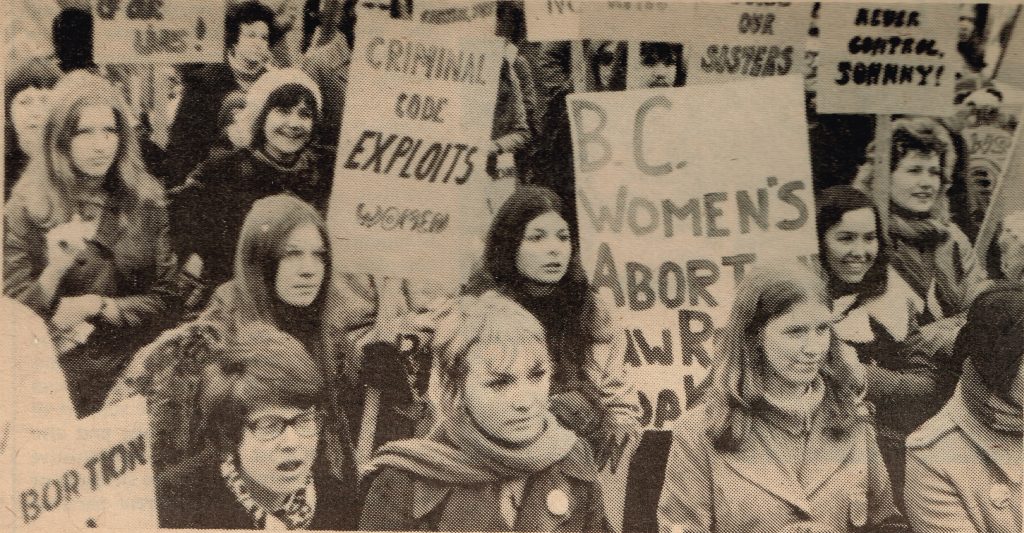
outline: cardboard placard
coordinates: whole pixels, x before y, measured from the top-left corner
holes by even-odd
[[[580,27],[580,11],[586,0],[526,0],[524,4],[524,11],[526,20],[527,40],[532,42],[553,41],[562,41],[578,39]]]
[[[422,24],[434,27],[439,31],[454,32],[467,36],[491,37],[495,35],[497,2],[493,0],[416,0],[413,4],[413,20]]]
[[[774,3],[723,4],[697,4],[695,22],[684,30],[688,60],[687,84],[719,83],[749,78],[770,77],[801,73],[810,19],[811,3],[778,2]]]
[[[568,96],[574,150],[582,260],[592,285],[606,299],[614,302],[614,313],[627,338],[626,365],[641,394],[642,422],[649,429],[670,429],[710,367],[713,331],[725,323],[737,279],[756,261],[811,256],[817,252],[811,174],[802,77],[795,75],[722,84],[713,92],[701,87],[576,94]],[[621,520],[627,466],[637,443],[625,443],[607,458],[601,472],[608,513],[614,524]],[[751,94],[771,95],[772,106],[743,96]],[[783,149],[788,157],[777,157]]]
[[[655,90],[577,94],[568,96],[574,147],[582,260],[594,287],[614,302],[630,341],[626,357],[635,381],[641,387],[645,426],[660,429],[677,417],[689,389],[699,382],[710,362],[710,342],[713,329],[721,325],[727,314],[734,283],[758,257],[780,253],[791,258],[817,253],[802,80],[798,75],[725,84],[715,91],[685,87],[669,91]],[[772,94],[771,107],[742,94]],[[776,157],[784,149],[788,157]]]
[[[826,3],[821,6],[819,27],[821,48],[817,81],[817,107],[819,113],[908,114],[935,116],[952,115],[957,59],[957,31],[958,9],[956,4],[892,5],[841,3]]]
[[[96,63],[105,64],[131,63],[138,64],[218,63],[224,62],[224,43],[226,0],[205,0],[201,2],[190,0],[93,0],[92,7],[94,26],[94,55]]]
[[[8,510],[0,524],[8,521],[6,531],[72,531],[91,528],[128,529],[156,529],[158,524],[151,457],[149,425],[145,397],[136,397],[107,408],[89,417],[52,432],[45,439],[39,438],[16,442],[8,463],[3,466],[11,469],[5,479],[12,480],[11,493],[5,499]]]
[[[328,217],[328,224],[336,251],[334,264],[342,272],[362,272],[416,279],[466,279],[482,251],[484,235],[490,221],[487,200],[494,186],[486,170],[503,49],[501,40],[440,32],[433,27],[415,22],[395,20],[372,20],[360,25],[351,66],[351,74]]]
[[[676,1],[632,1],[582,1],[573,5],[581,9],[578,35],[577,39],[604,39],[628,41],[635,40],[640,36],[637,29],[642,27],[642,38],[654,42],[678,42],[686,39],[684,28],[696,21],[696,4]]]

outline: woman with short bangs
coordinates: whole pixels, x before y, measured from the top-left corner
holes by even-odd
[[[189,177],[186,184],[172,195],[176,248],[182,261],[191,261],[194,254],[199,260],[201,276],[209,286],[218,286],[231,278],[235,247],[243,221],[255,201],[268,196],[284,193],[291,194],[314,206],[323,214],[326,210],[333,170],[333,155],[310,144],[313,129],[319,118],[322,102],[318,88],[307,75],[296,69],[267,71],[247,92],[245,106],[238,116],[239,149],[201,164]]]
[[[43,130],[47,116],[49,97],[61,74],[54,64],[40,58],[31,58],[8,70],[5,82],[6,119],[5,124],[5,177],[4,200],[8,199],[14,185],[28,164],[30,158],[41,154]]]
[[[827,289],[815,273],[795,262],[791,265],[757,268],[740,283],[730,317],[717,344],[710,385],[702,404],[677,421],[658,513],[659,528],[664,532],[847,532],[897,519],[887,472],[877,447],[871,422],[859,401],[865,378],[852,350],[842,350],[832,335]]]
[[[48,319],[78,414],[83,417],[99,409],[111,385],[131,355],[174,319],[178,306],[175,265],[168,238],[164,192],[159,182],[145,172],[130,120],[118,92],[107,80],[82,70],[67,75],[55,88],[44,130],[42,156],[33,159],[5,207],[4,264],[4,292]]]
[[[552,367],[541,326],[531,314],[508,299],[492,291],[480,297],[461,300],[438,325],[431,347],[434,358],[428,396],[438,420],[426,438],[396,441],[383,445],[363,471],[374,476],[364,507],[359,529],[374,531],[415,530],[448,531],[608,531],[593,453],[588,443],[560,425],[547,407]]]
[[[220,360],[206,367],[202,380],[202,410],[209,423],[206,437],[214,444],[208,452],[192,458],[159,476],[156,486],[159,523],[164,528],[353,530],[358,510],[353,486],[345,484],[328,473],[323,455],[326,398],[322,374],[299,341],[267,325],[250,325],[228,346]]]

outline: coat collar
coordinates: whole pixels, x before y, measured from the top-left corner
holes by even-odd
[[[951,417],[977,449],[999,467],[1007,478],[1014,484],[1021,485],[1023,476],[1021,468],[1022,450],[1020,442],[1020,437],[998,432],[986,427],[971,414],[963,400],[959,386],[955,395],[946,406]]]
[[[776,460],[766,461],[766,445],[754,433],[739,451],[722,454],[723,462],[740,476],[770,493],[788,502],[808,515],[812,515],[813,507],[810,502],[820,488],[842,467],[850,460],[858,440],[852,436],[862,433],[859,429],[855,430],[846,438],[839,442],[827,438],[821,408],[813,419],[808,436],[807,462],[804,468],[804,483],[800,482]]]
[[[532,476],[524,493],[522,507],[516,529],[530,531],[551,531],[571,516],[581,503],[573,498],[574,493],[573,486],[579,482],[596,483],[598,471],[589,444],[580,439],[564,458],[547,469]],[[455,504],[448,506],[460,513],[472,512],[472,506],[479,507],[480,502],[475,496],[481,489],[480,485],[472,486],[451,485],[418,477],[413,483],[412,513],[414,520],[421,520],[448,500],[454,501],[465,499],[472,502],[469,508]],[[548,496],[557,490],[565,494],[569,500],[569,507],[566,513],[556,514],[549,509]],[[492,510],[482,510],[487,515]]]

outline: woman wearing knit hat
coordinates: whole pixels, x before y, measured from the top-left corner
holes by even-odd
[[[1022,425],[1024,421],[1024,372],[1020,372],[1024,348],[1024,285],[1009,283],[995,287],[977,298],[955,344],[954,353],[965,361],[957,390],[945,407],[908,438],[906,501],[908,518],[917,533],[958,532],[1016,533],[1022,530]]]
[[[157,479],[157,502],[160,527],[174,528],[353,530],[357,508],[354,486],[344,484],[328,473],[324,456],[325,386],[322,374],[300,341],[267,325],[253,325],[245,329],[226,349],[219,361],[203,369],[201,410],[209,421],[207,436],[213,444],[209,452],[182,463]]]
[[[949,221],[947,192],[951,183],[956,157],[950,130],[936,119],[924,117],[909,117],[893,120],[890,160],[890,205],[889,238],[891,246],[891,261],[894,268],[914,290],[923,304],[916,312],[922,325],[966,311],[975,296],[985,288],[985,274],[973,252],[973,246],[961,230]],[[870,173],[861,172],[854,184],[863,190],[871,190],[874,180]],[[871,162],[876,148],[872,144],[868,149],[867,160]]]
[[[318,89],[309,77],[297,69],[282,69],[265,73],[247,93],[245,106],[238,116],[238,132],[240,148],[222,157],[205,161],[190,177],[185,186],[172,194],[172,229],[180,259],[187,260],[195,253],[202,262],[202,278],[215,287],[231,278],[235,246],[241,225],[253,202],[267,196],[283,193],[293,194],[324,213],[330,192],[334,158],[328,153],[310,145],[311,134],[319,116],[322,102]]]
[[[493,291],[478,297],[466,297],[439,324],[432,344],[435,356],[428,393],[438,423],[426,438],[391,442],[380,448],[364,472],[375,474],[360,522],[360,530],[521,531],[608,531],[592,452],[587,443],[560,425],[548,409],[551,363],[541,325],[528,311]]]

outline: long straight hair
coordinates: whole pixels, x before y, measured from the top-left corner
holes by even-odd
[[[76,71],[66,75],[57,85],[51,97],[51,105],[43,135],[43,157],[32,161],[15,192],[24,195],[29,202],[30,214],[50,223],[62,223],[71,218],[74,204],[72,199],[80,186],[80,178],[71,157],[71,143],[76,133],[82,110],[90,106],[108,106],[114,114],[119,141],[116,156],[107,175],[105,184],[119,199],[128,201],[129,205],[119,205],[129,212],[143,204],[150,203],[160,206],[165,205],[165,194],[162,185],[146,171],[140,155],[138,140],[120,92],[104,78],[85,71]]]
[[[737,288],[732,310],[722,334],[716,341],[716,358],[712,366],[712,380],[707,399],[708,434],[716,449],[723,451],[738,451],[749,436],[753,420],[764,405],[769,368],[760,338],[761,331],[772,320],[785,314],[798,304],[814,301],[828,307],[829,301],[824,281],[808,268],[794,262],[782,265],[760,266],[746,276]],[[859,393],[863,388],[839,355],[839,343],[833,335],[828,354],[820,371],[826,386],[826,400],[822,404],[826,418],[826,427],[833,438],[840,438],[852,429],[858,419],[857,412]]]

